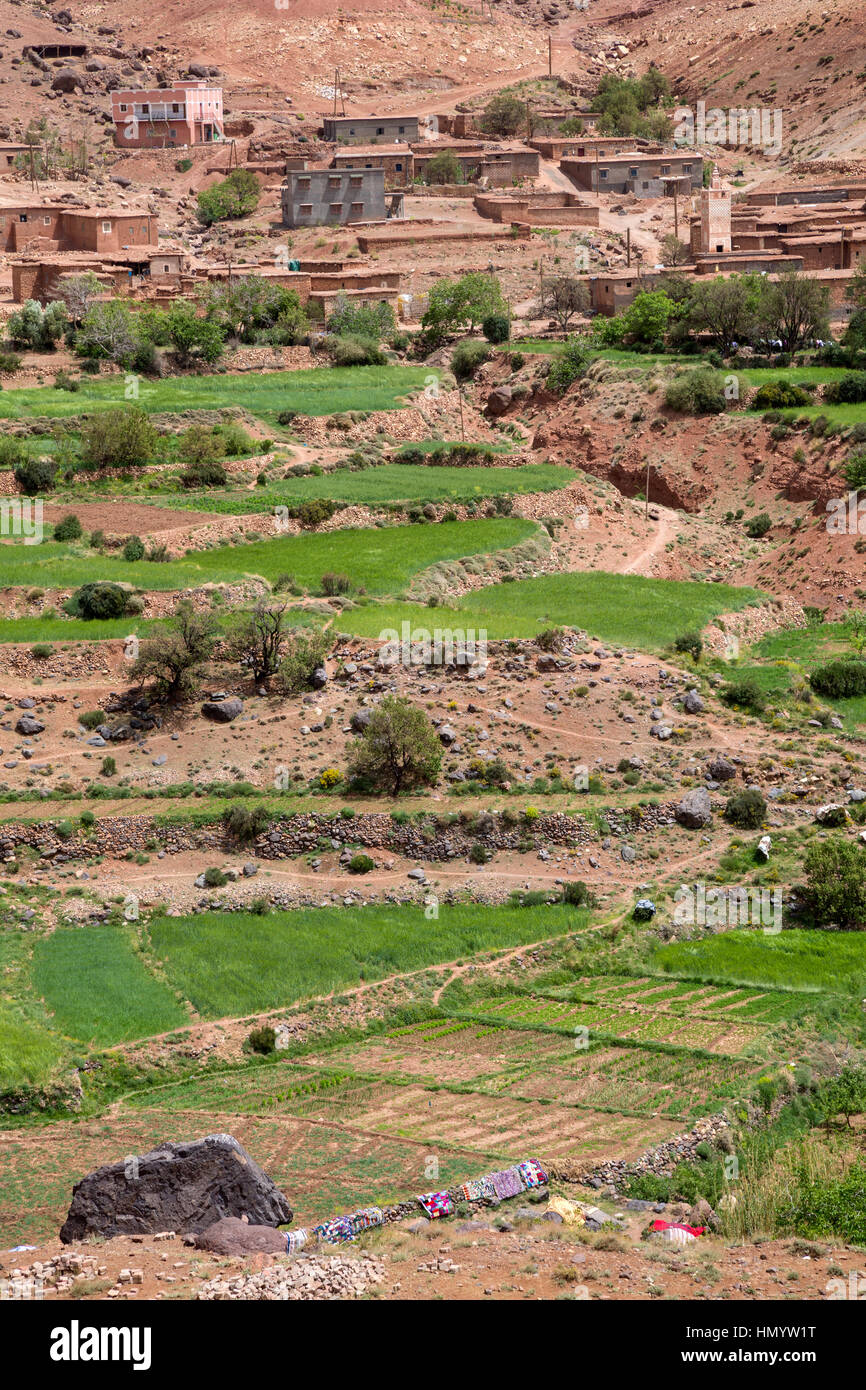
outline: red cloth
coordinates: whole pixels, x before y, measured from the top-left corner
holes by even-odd
[[[653,1231],[663,1231],[667,1229],[677,1229],[685,1231],[694,1236],[699,1237],[705,1232],[706,1228],[702,1227],[692,1227],[684,1223],[670,1223],[657,1218],[652,1227]]]

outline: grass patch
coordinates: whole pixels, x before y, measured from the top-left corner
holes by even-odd
[[[811,991],[855,991],[866,994],[866,943],[861,933],[810,931],[795,928],[774,936],[758,931],[730,931],[699,941],[677,943],[658,947],[652,956],[653,965],[665,972],[703,981]]]
[[[309,996],[487,950],[500,949],[574,931],[586,925],[588,913],[580,910],[516,909],[471,905],[442,908],[433,931],[419,907],[372,905],[364,908],[308,909],[272,913],[263,918],[251,914],[211,912],[187,918],[159,918],[150,923],[152,942],[169,978],[203,1015],[212,1018],[285,1006]]]
[[[124,928],[109,927],[63,928],[35,942],[33,965],[33,986],[53,1014],[55,1026],[69,1037],[101,1046],[169,1030],[188,1022],[187,1014],[164,983],[153,977],[134,950]]]

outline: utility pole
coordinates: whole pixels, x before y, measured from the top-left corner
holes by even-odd
[[[674,234],[678,239],[678,199],[676,181],[673,186],[674,212]]]
[[[631,267],[631,228],[627,227],[626,231],[627,253],[627,266]]]
[[[648,520],[649,491],[650,479],[650,461],[648,457],[647,464],[647,468],[645,492],[645,520]]]
[[[548,75],[552,78],[552,38],[553,37],[549,36],[548,41],[549,50],[548,54],[549,64],[548,62],[549,71]]]
[[[461,437],[461,442],[465,442],[464,410],[463,409],[463,395],[462,388],[458,387],[458,393],[460,409]]]

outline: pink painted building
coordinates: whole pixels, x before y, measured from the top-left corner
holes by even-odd
[[[115,124],[115,143],[122,148],[157,148],[208,144],[224,140],[223,96],[221,88],[209,86],[206,82],[188,81],[170,87],[146,90],[118,90],[112,92],[112,117]]]

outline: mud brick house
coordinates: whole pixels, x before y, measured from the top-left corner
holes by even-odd
[[[692,252],[697,262],[722,250],[740,257],[772,254],[798,258],[806,272],[825,270],[851,270],[866,254],[866,199],[860,198],[832,203],[821,197],[814,204],[807,201],[811,195],[804,190],[796,204],[777,202],[769,206],[737,203],[732,210],[728,193],[716,182],[708,189],[702,189],[698,197],[698,215],[691,221],[690,238]]]
[[[385,187],[403,187],[411,183],[414,177],[414,154],[408,143],[386,146],[353,146],[335,151],[331,167],[341,170],[352,169],[380,169],[384,171]]]
[[[661,147],[635,136],[621,137],[617,136],[599,137],[578,135],[569,137],[556,136],[550,137],[534,137],[528,140],[527,144],[544,158],[549,160],[558,161],[566,157],[583,158],[594,157],[597,150],[600,156],[632,151],[639,149],[649,152],[661,151]]]
[[[419,137],[419,117],[410,115],[390,115],[386,116],[332,116],[323,118],[323,137],[326,142],[368,144],[418,141]]]
[[[61,204],[15,203],[0,204],[0,249],[10,252],[20,251],[38,239],[46,251],[118,252],[127,248],[156,246],[158,241],[157,218],[150,213],[131,210],[107,210],[79,208]]]
[[[115,127],[115,144],[127,148],[157,148],[208,144],[221,141],[225,138],[222,89],[200,81],[188,81],[169,87],[150,89],[125,89],[112,92],[112,117]]]
[[[44,305],[57,297],[59,283],[66,277],[95,274],[108,294],[136,295],[158,289],[167,294],[178,294],[187,282],[191,283],[188,271],[189,258],[183,248],[173,247],[155,249],[147,247],[106,254],[90,254],[74,252],[41,252],[30,250],[19,259],[11,262],[13,301],[19,304],[33,298]]]
[[[563,226],[573,225],[598,227],[599,223],[599,209],[597,205],[585,203],[576,193],[563,193],[552,191],[538,191],[516,196],[488,193],[478,193],[474,199],[474,206],[480,216],[502,223],[544,226],[550,225]]]
[[[24,168],[29,157],[30,145],[11,142],[0,142],[0,168],[14,168],[20,156],[25,162]],[[35,145],[34,153],[40,148]]]
[[[444,153],[453,155],[459,164],[464,179],[471,182],[486,181],[490,186],[501,187],[510,186],[517,180],[538,178],[539,172],[539,151],[519,143],[468,141],[420,142],[413,146],[415,176],[424,180],[428,165],[437,156]]]
[[[295,227],[329,225],[341,225],[346,223],[385,220],[385,174],[383,169],[310,169],[299,171],[288,171],[281,192],[282,221],[284,226]]]
[[[560,167],[578,188],[598,193],[629,194],[639,198],[657,198],[665,196],[675,189],[682,194],[688,194],[701,187],[703,178],[703,158],[693,151],[685,154],[660,152],[651,154],[645,150],[633,150],[627,153],[581,158],[568,158],[561,161]]]

